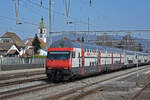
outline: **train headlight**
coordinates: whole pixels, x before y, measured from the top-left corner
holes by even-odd
[[[64,67],[64,69],[68,69],[68,67]]]

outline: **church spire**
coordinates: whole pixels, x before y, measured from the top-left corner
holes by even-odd
[[[47,33],[46,24],[44,22],[44,18],[42,16],[41,21],[38,28],[38,34],[37,34],[39,39],[43,40],[46,44],[46,31]]]
[[[41,22],[44,22],[44,19],[42,15]]]
[[[46,24],[44,22],[44,18],[42,16],[41,21],[39,25],[39,29],[41,29],[46,28]]]

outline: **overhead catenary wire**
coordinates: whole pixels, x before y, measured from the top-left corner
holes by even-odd
[[[73,20],[78,21],[75,23],[86,24],[87,26],[88,22],[81,20],[77,18],[73,17],[69,15],[68,14],[68,18],[72,19]],[[65,17],[66,17],[66,14],[61,12],[59,12],[53,9],[53,12],[59,15],[61,15]],[[28,2],[34,5],[41,7],[40,5],[40,4],[37,3],[30,0],[27,0]],[[95,27],[96,27],[100,28],[101,27],[96,25],[90,24],[90,26]],[[49,10],[49,8],[44,6],[42,6],[43,9]]]
[[[8,31],[9,30],[13,30],[11,29],[15,30],[25,33],[34,33],[30,31],[32,30],[23,30],[20,28],[24,26],[20,25],[19,26],[16,24],[15,24],[11,26],[6,26],[8,27],[4,26],[0,26],[1,30],[4,29]],[[7,20],[9,21],[2,22],[2,20],[0,20],[1,24],[2,23],[8,24],[11,23],[12,20],[6,19]],[[0,19],[1,19],[6,20],[4,19],[3,19],[1,16]],[[35,30],[34,28],[33,30]],[[13,22],[12,21],[12,23],[13,23]]]
[[[97,34],[100,33],[110,34],[111,33],[115,34],[122,33],[130,33],[128,32],[133,33],[135,33],[133,34],[144,32],[148,34],[149,34],[150,30],[149,29],[145,30],[147,29],[143,30],[107,30],[93,31],[64,31],[52,32],[55,33],[62,33],[60,32],[65,33],[88,33],[88,32],[96,34],[95,33]]]
[[[21,6],[23,6],[24,8],[28,9],[28,11],[29,11],[35,14],[35,15],[38,15],[38,16],[43,16],[43,14],[46,14],[46,13],[41,13],[41,11],[39,12],[40,9],[38,9],[33,6],[33,7],[31,3],[28,3],[28,0],[22,0],[22,5]],[[26,3],[26,4],[25,3]],[[28,3],[28,4],[27,4]],[[29,5],[28,4],[29,4]],[[33,9],[34,8],[34,9]],[[47,15],[46,16],[47,16]]]
[[[34,24],[34,26],[38,26],[38,24],[35,25],[35,24],[29,21],[25,21],[26,24],[30,24],[33,25]],[[123,31],[120,31],[118,30],[118,31],[113,30],[111,31],[111,30],[107,30],[105,32],[114,32],[114,31],[116,32],[123,32]],[[56,13],[60,15],[67,16],[64,13],[61,13],[61,12],[56,12],[56,11],[54,11]],[[42,6],[42,8],[44,8],[44,9],[49,9],[46,7]],[[136,31],[134,30],[135,31],[131,30],[132,32],[139,32],[139,30]],[[130,31],[130,30],[124,30],[124,32],[127,32]],[[144,32],[148,32],[145,30],[140,31],[140,32],[143,32],[144,31]],[[83,22],[84,24],[88,24],[88,22],[87,23],[86,22]],[[37,4],[37,6],[40,6],[40,4],[34,3]],[[27,0],[27,1],[31,1],[31,0]],[[68,16],[72,18],[71,16]],[[92,32],[91,30],[90,32]],[[76,17],[75,20],[76,20]],[[82,21],[82,20],[79,20]],[[22,0],[21,0],[22,1]],[[73,17],[74,18],[74,17]],[[77,19],[78,20],[78,19]],[[98,31],[97,32],[98,32]]]
[[[67,19],[66,22],[68,25],[69,23],[68,19],[69,17],[70,5],[70,0],[64,0],[65,2],[66,15],[67,18],[65,19]]]
[[[13,27],[9,27],[9,28],[8,27],[0,27],[0,28],[4,29],[5,31],[7,31],[7,32],[17,32],[16,34],[20,35],[22,39],[23,36],[24,38],[26,37],[26,38],[29,38],[30,37],[30,35],[32,36],[32,35],[34,35],[35,33],[32,32],[29,32],[29,31],[24,31],[17,28],[17,29],[13,26]],[[28,34],[28,35],[25,35],[25,34]],[[29,34],[30,33],[30,34]],[[2,34],[1,34],[2,35]]]
[[[34,23],[24,20],[19,20],[17,21],[22,21],[23,23],[32,25],[37,26],[39,25],[35,23]],[[14,21],[15,19],[16,18],[12,18],[4,16],[0,16],[2,18]]]
[[[92,0],[90,0],[90,7],[92,7]]]
[[[41,0],[40,2],[41,8],[43,4],[43,1]]]

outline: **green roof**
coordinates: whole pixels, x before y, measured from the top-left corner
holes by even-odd
[[[44,22],[44,18],[42,16],[41,21],[39,25],[39,29],[46,28],[46,24]]]

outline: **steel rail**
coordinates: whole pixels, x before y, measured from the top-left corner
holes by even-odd
[[[148,82],[145,86],[134,95],[131,100],[137,100],[138,97],[142,94],[144,90],[146,90],[147,87],[150,86],[150,82]],[[144,99],[143,98],[143,100],[144,100]]]
[[[21,84],[29,82],[38,81],[39,80],[46,79],[46,76],[42,76],[41,77],[31,78],[29,79],[25,79],[13,81],[2,83],[0,83],[0,88],[2,88],[8,86],[14,85]]]
[[[0,79],[0,81],[11,79],[18,78],[27,77],[31,77],[32,76],[45,74],[44,71],[34,71],[36,72],[33,71],[31,72],[27,72],[19,73],[15,73],[11,74],[13,73],[7,74],[1,74]]]
[[[2,96],[0,96],[0,100],[7,99],[18,96],[29,93],[37,91],[39,91],[52,87],[54,87],[62,85],[64,83],[59,83],[61,84],[41,84],[27,87],[16,89],[4,92],[1,92],[0,95],[4,95]]]

